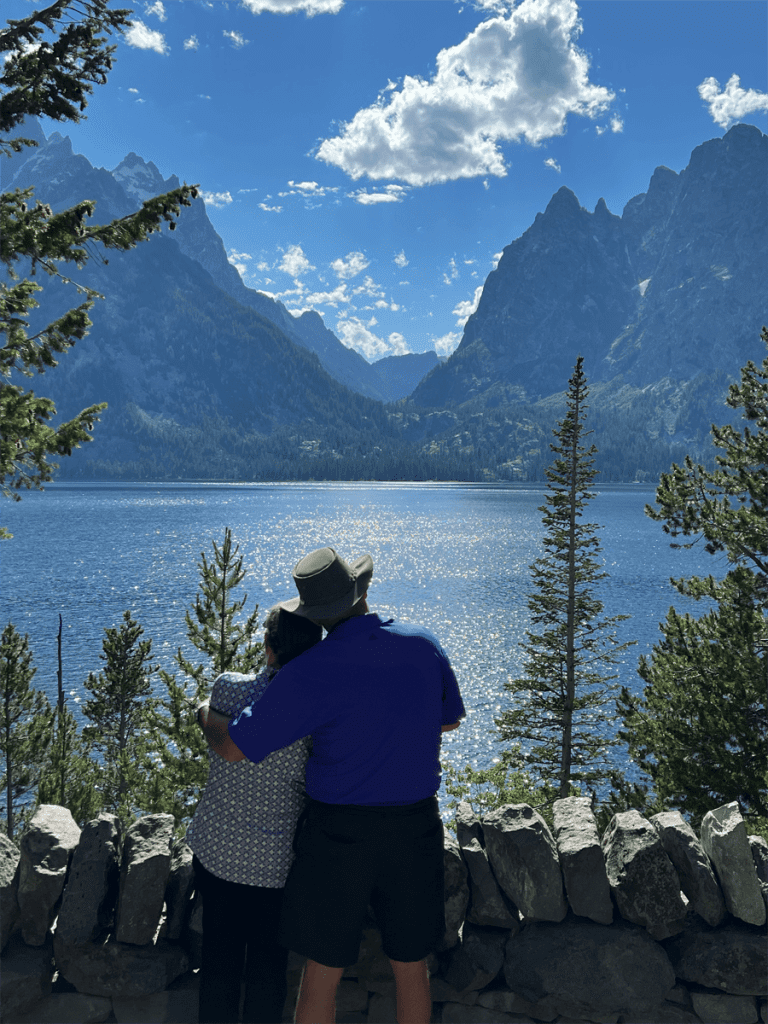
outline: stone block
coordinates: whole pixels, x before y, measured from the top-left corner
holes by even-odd
[[[198,1024],[198,995],[195,990],[178,991],[166,991],[142,996],[124,997],[117,997],[112,1000],[115,1018],[118,1024]]]
[[[461,852],[468,870],[470,897],[466,919],[470,923],[483,926],[505,928],[515,932],[520,929],[520,917],[517,909],[498,884],[489,863],[487,854],[480,841],[464,833],[459,841]]]
[[[762,836],[752,835],[748,837],[757,875],[766,909],[768,914],[768,843]]]
[[[4,949],[19,920],[20,912],[18,904],[18,893],[20,852],[16,844],[3,833],[0,833],[0,952]]]
[[[153,945],[136,946],[112,941],[105,943],[66,944],[54,936],[54,949],[56,964],[62,976],[76,988],[78,992],[115,998],[149,995],[163,991],[177,978],[188,970],[189,962],[186,953],[180,945],[159,941]]]
[[[759,1006],[760,1020],[763,1022],[768,1022],[768,1000],[762,999],[758,1000]]]
[[[545,921],[562,921],[567,911],[556,844],[543,818],[527,804],[509,804],[496,809],[485,816],[482,823],[485,846],[493,873],[501,888],[526,918]]]
[[[465,922],[460,943],[451,950],[442,974],[446,982],[462,994],[468,991],[479,991],[491,983],[500,973],[503,967],[505,946],[510,933],[504,930],[483,928]]]
[[[714,866],[724,895],[726,907],[731,914],[750,924],[761,925],[766,924],[766,910],[744,822],[736,801],[705,814],[701,828],[701,843]]]
[[[546,1022],[554,1021],[559,1015],[558,1011],[551,999],[547,998],[534,1003],[515,992],[508,989],[492,989],[478,994],[477,999],[477,1004],[495,1011],[532,1018],[537,1021]]]
[[[25,943],[34,946],[42,945],[54,920],[71,858],[80,836],[80,830],[68,809],[54,805],[42,804],[29,821],[20,841],[20,855],[18,900],[22,933]]]
[[[532,1019],[523,1015],[511,1014],[493,1010],[479,1005],[469,1006],[459,1003],[445,1003],[442,1010],[441,1024],[537,1024]]]
[[[84,826],[73,855],[56,927],[57,934],[68,943],[79,943],[91,941],[113,924],[118,890],[120,842],[120,822],[115,815],[103,813]]]
[[[51,992],[54,970],[52,949],[50,943],[39,946],[31,947],[25,944],[21,936],[17,932],[9,941],[0,961],[0,1014],[3,1022],[14,1022],[15,1017],[47,997]]]
[[[446,931],[442,942],[437,951],[441,952],[454,946],[459,940],[459,931],[464,921],[469,901],[469,890],[467,870],[457,841],[450,832],[446,831],[444,841],[444,898]]]
[[[367,1019],[370,1024],[392,1024],[396,1019],[396,998],[394,994],[387,995],[375,993],[371,995],[368,1007],[368,1014]]]
[[[683,934],[676,936],[665,943],[665,949],[678,978],[686,982],[724,991],[731,995],[768,996],[768,944],[764,936],[731,924],[711,932],[703,926],[691,923]]]
[[[614,815],[602,839],[608,879],[619,912],[625,920],[644,926],[655,939],[661,940],[680,932],[684,927],[686,908],[680,893],[680,881],[655,828],[634,809]]]
[[[192,906],[187,923],[180,940],[181,944],[187,953],[191,970],[196,970],[201,967],[202,957],[202,948],[203,914],[202,899],[199,893],[196,893],[192,902]],[[289,967],[290,965],[290,957],[297,955],[289,953]],[[300,958],[303,966],[304,958]]]
[[[725,902],[710,862],[694,831],[678,810],[655,814],[650,819],[651,824],[656,828],[665,851],[677,873],[681,887],[695,912],[712,927],[717,927],[722,921],[726,913]]]
[[[571,797],[555,800],[553,807],[556,843],[568,901],[574,914],[585,917],[602,924],[611,924],[613,917],[613,908],[603,852],[600,843],[596,820],[591,808],[591,799],[587,797]]]
[[[149,814],[141,817],[130,826],[127,832],[123,850],[117,918],[116,937],[118,942],[139,945],[151,943],[157,931],[161,916],[170,869],[174,819],[171,814]]]
[[[455,812],[456,836],[459,845],[463,849],[464,843],[476,840],[482,845],[484,841],[483,837],[482,826],[471,806],[467,801],[461,801],[458,805]]]
[[[649,936],[646,930],[621,922],[608,927],[581,918],[569,917],[559,925],[540,923],[525,927],[520,934],[509,939],[506,947],[504,973],[507,986],[534,1004],[547,998],[560,1014],[594,1021],[605,1015],[621,1014],[639,1009],[654,1010],[661,1004],[675,984],[674,970],[663,948]]]
[[[368,991],[356,981],[342,978],[337,988],[336,999],[336,1005],[337,1015],[358,1012],[363,1012],[367,1010],[369,998]]]
[[[14,1024],[102,1024],[110,1019],[112,1012],[112,1002],[111,998],[72,993],[52,993],[25,1013],[14,1017]]]
[[[619,1024],[701,1024],[700,1018],[690,1009],[671,1001],[666,1001],[657,1009],[651,1012],[647,1011],[630,1012],[619,1016]]]
[[[694,1010],[698,1018],[707,1024],[755,1024],[758,1020],[756,1001],[749,997],[714,993],[692,992],[691,996]]]
[[[173,843],[169,874],[165,895],[167,914],[164,937],[174,941],[179,940],[192,911],[192,894],[194,890],[194,874],[192,865],[193,851],[182,841]]]

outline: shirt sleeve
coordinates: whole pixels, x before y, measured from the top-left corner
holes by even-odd
[[[460,693],[457,679],[450,663],[442,648],[438,644],[438,655],[441,662],[443,683],[442,704],[442,725],[449,725],[453,724],[462,718],[466,717],[466,711]]]
[[[311,686],[302,686],[298,673],[291,672],[289,664],[275,676],[258,701],[246,706],[228,725],[229,736],[249,761],[258,763],[276,750],[281,749],[306,736],[323,723],[318,717],[318,711],[312,700]]]

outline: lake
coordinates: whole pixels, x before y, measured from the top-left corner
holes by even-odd
[[[37,673],[33,683],[56,702],[58,615],[63,615],[63,681],[73,711],[87,694],[82,685],[91,671],[99,671],[103,628],[117,626],[127,608],[152,640],[154,660],[170,671],[177,646],[192,655],[183,620],[197,593],[200,553],[212,556],[212,540],[221,543],[228,525],[248,571],[241,593],[248,593],[247,612],[258,602],[261,612],[295,592],[290,571],[303,554],[319,546],[332,546],[349,561],[369,551],[375,566],[368,600],[373,611],[428,626],[441,640],[455,669],[468,715],[460,728],[443,736],[442,757],[458,769],[469,763],[476,769],[490,768],[499,751],[493,719],[510,704],[502,684],[524,667],[519,645],[528,624],[529,564],[541,554],[543,489],[517,485],[380,483],[323,484],[55,483],[41,492],[27,492],[21,503],[3,502],[3,521],[15,538],[2,544],[2,619],[28,635]],[[673,550],[661,526],[644,515],[644,505],[654,501],[654,492],[640,487],[599,488],[586,509],[586,521],[597,523],[607,579],[599,586],[605,614],[632,616],[617,629],[621,640],[636,640],[617,667],[620,682],[636,692],[642,684],[636,672],[639,655],[651,651],[670,605],[702,611],[671,588],[669,577],[721,572],[721,563],[701,549]],[[617,763],[627,765],[626,751],[617,747]],[[442,807],[448,798],[443,784],[438,795]]]

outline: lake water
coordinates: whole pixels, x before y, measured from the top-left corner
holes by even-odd
[[[119,625],[123,611],[129,608],[153,642],[153,659],[171,672],[177,646],[192,654],[186,639],[184,615],[197,594],[200,553],[212,554],[212,540],[222,543],[226,526],[230,527],[248,571],[242,590],[248,594],[247,612],[258,602],[262,614],[277,601],[295,594],[290,570],[306,551],[330,545],[349,561],[369,551],[375,564],[369,599],[372,611],[429,626],[440,638],[454,666],[468,715],[461,728],[443,736],[442,757],[458,769],[469,763],[476,769],[490,768],[499,751],[493,719],[510,704],[502,683],[523,670],[519,643],[528,624],[529,564],[541,554],[543,490],[517,486],[391,483],[313,484],[57,484],[25,494],[22,503],[2,502],[3,521],[15,538],[2,544],[2,620],[27,633],[37,669],[34,684],[56,702],[58,615],[62,613],[64,683],[73,711],[87,693],[82,686],[90,671],[99,671],[103,628]],[[599,590],[607,615],[631,615],[618,629],[620,639],[637,641],[618,665],[619,681],[634,691],[642,686],[636,671],[639,655],[650,651],[670,605],[696,608],[671,588],[669,577],[720,572],[721,564],[701,549],[672,550],[662,528],[644,515],[644,504],[654,502],[654,491],[636,488],[600,489],[587,508],[587,520],[600,524],[602,555],[609,576]],[[626,765],[626,752],[617,747],[617,762]],[[438,796],[444,809],[447,798],[443,785]]]

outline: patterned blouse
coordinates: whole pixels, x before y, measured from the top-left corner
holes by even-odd
[[[304,806],[305,765],[311,752],[311,737],[307,736],[270,754],[257,764],[247,760],[229,763],[209,749],[209,773],[206,786],[187,832],[187,843],[204,867],[219,878],[237,883],[272,888],[283,887],[294,857],[292,846],[297,820]],[[259,700],[277,671],[268,667],[257,675],[245,675],[233,672],[224,673],[215,680],[210,700],[211,707],[233,718],[244,708]]]

